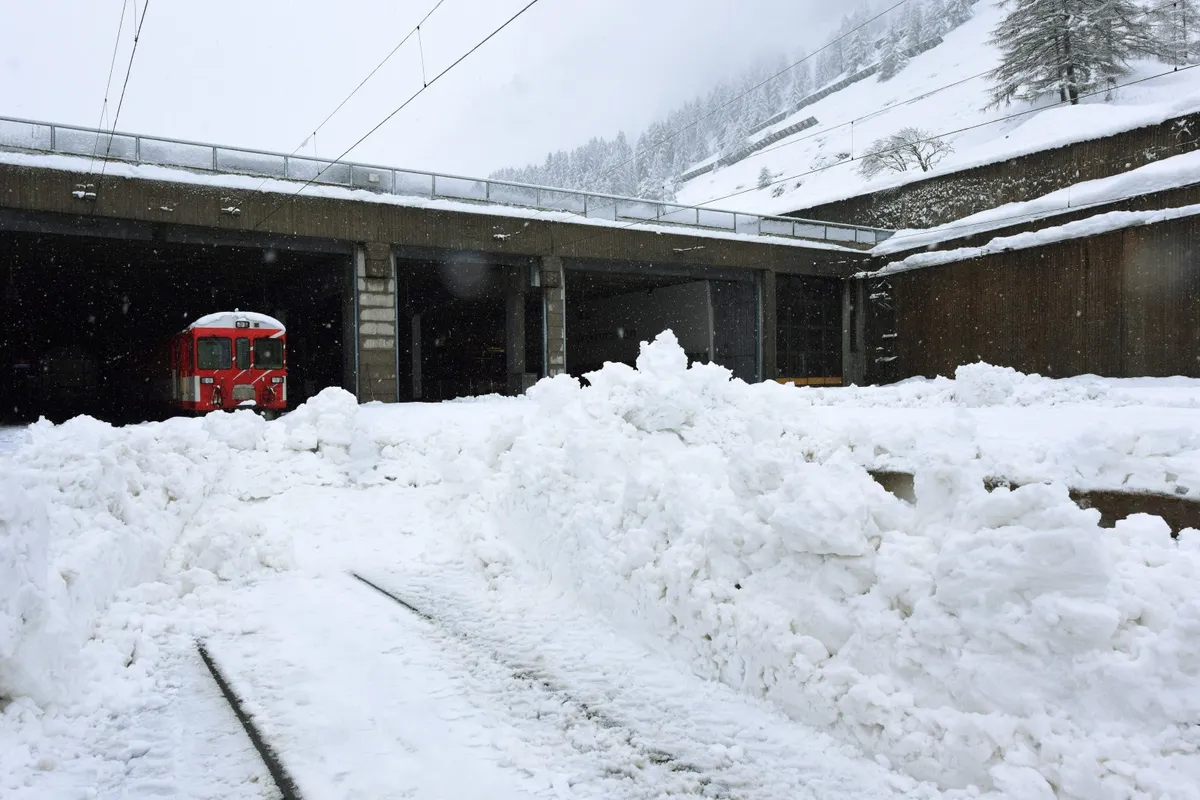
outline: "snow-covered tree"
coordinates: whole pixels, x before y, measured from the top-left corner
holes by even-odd
[[[773,177],[769,169],[765,166],[761,168],[761,169],[758,175],[757,182],[757,187],[761,189],[766,188],[771,184]]]
[[[909,0],[903,16],[903,26],[905,35],[904,48],[915,48],[926,40],[925,12],[922,0]]]
[[[816,86],[820,88],[837,79],[843,72],[842,58],[840,47],[836,44],[823,50],[817,55],[816,77]]]
[[[1147,18],[1152,27],[1153,36],[1158,46],[1158,57],[1167,63],[1179,66],[1192,63],[1200,53],[1198,42],[1200,38],[1200,7],[1195,0],[1154,0],[1147,13]]]
[[[846,71],[852,74],[870,61],[868,47],[868,40],[864,28],[859,28],[844,41],[843,53]]]
[[[878,74],[878,81],[883,82],[888,81],[907,65],[908,60],[905,51],[900,32],[898,29],[893,28],[885,38],[880,61],[880,68]]]
[[[988,75],[993,84],[992,104],[1007,103],[1014,99],[1031,100],[1056,91],[1062,100],[1076,104],[1080,96],[1129,72],[1128,61],[1139,55],[1146,55],[1156,50],[1148,22],[1132,0],[1011,0],[1010,11],[993,32],[991,42],[1001,50],[1001,64]]]
[[[974,0],[948,0],[946,7],[946,13],[947,31],[959,27],[971,18],[973,14],[973,4]]]
[[[756,126],[771,117],[775,112],[769,88],[771,82],[768,82],[749,91],[747,108],[748,126]]]
[[[812,94],[812,77],[810,63],[802,53],[798,62],[791,70],[792,79],[789,90],[788,107],[793,108],[802,100]]]
[[[903,172],[915,167],[926,173],[954,149],[948,142],[921,129],[908,127],[892,135],[877,140],[870,145],[861,158],[860,173],[869,178],[887,171]]]
[[[950,28],[948,18],[946,0],[930,0],[923,14],[925,27],[924,34],[926,39],[944,35]]]

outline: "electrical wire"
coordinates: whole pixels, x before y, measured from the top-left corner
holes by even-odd
[[[115,38],[108,76],[99,119],[96,127],[98,131],[103,129],[103,125],[107,112],[110,91],[122,33],[124,29],[125,17],[129,0],[124,0],[122,7],[117,34]],[[88,171],[90,175],[94,167],[94,162],[99,150],[100,136],[97,134]]]
[[[114,133],[118,125],[120,114],[123,108],[123,104],[139,42],[150,0],[145,0],[141,15],[134,33],[133,44],[114,118],[112,128],[107,140],[107,145],[100,175],[99,180],[103,180],[111,150]],[[136,0],[134,0],[134,14],[136,17]],[[94,214],[96,208],[93,204],[92,213]]]
[[[762,87],[789,72],[798,66],[816,57],[826,50],[838,44],[864,28],[872,24],[908,2],[910,0],[900,0],[878,14],[830,41],[810,54],[805,56],[771,76],[743,91],[721,105],[698,117],[670,134],[659,139],[624,161],[617,164],[595,177],[595,181],[600,181],[636,160],[652,153],[663,145]],[[547,208],[540,209],[538,213],[553,210],[554,204]],[[535,216],[530,219],[539,218]]]
[[[319,132],[365,85],[413,36],[418,34],[421,27],[438,9],[446,0],[439,0],[422,18],[400,41],[334,109],[315,127],[309,137],[292,151],[292,156],[311,138],[316,136]]]
[[[853,157],[846,160],[816,168],[772,181],[765,187],[754,187],[733,192],[690,205],[671,204],[679,210],[706,210],[704,206],[774,185],[846,165],[861,160],[861,157]],[[1012,113],[998,118],[929,136],[911,144],[921,143],[1003,122],[1023,116],[1047,110],[1047,108],[1035,108]],[[1079,99],[1138,84],[1200,67],[1200,63],[1166,71],[1142,78],[1080,95]],[[603,232],[567,241],[560,244],[558,249],[578,244],[596,237],[610,234],[614,228],[606,228]],[[648,224],[649,220],[640,220],[622,226],[616,229],[621,230]],[[904,150],[903,146],[881,150],[879,154]],[[748,216],[754,216],[753,212],[744,212]]]
[[[441,78],[460,64],[539,2],[541,0],[532,0],[446,68],[437,74],[345,150],[308,180],[298,189],[275,207],[254,226],[255,231],[286,205],[291,202],[302,192],[318,180],[330,167],[339,162],[433,85]]]

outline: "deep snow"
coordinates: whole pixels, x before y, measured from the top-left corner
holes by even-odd
[[[273,423],[246,412],[118,429],[87,419],[31,426],[24,445],[0,458],[0,696],[0,795],[269,797],[262,769],[194,657],[193,639],[205,639],[312,797],[393,796],[652,797],[671,791],[752,797],[1013,796],[1199,798],[1200,532],[1186,530],[1174,541],[1160,519],[1136,516],[1109,530],[1067,498],[1068,488],[1138,487],[1200,497],[1200,380],[1051,380],[976,364],[949,378],[876,389],[811,389],[731,381],[719,366],[692,366],[669,334],[644,349],[636,369],[610,364],[584,388],[567,376],[541,382],[526,397],[398,407],[360,405],[334,388]],[[889,495],[866,469],[909,469],[918,475],[914,505]],[[354,569],[431,615],[424,620],[348,576]],[[984,476],[1030,485],[987,492]]]
[[[1137,63],[1121,84],[1150,79],[1118,89],[1110,102],[1101,94],[1084,98],[1078,106],[1058,105],[1056,97],[988,109],[990,87],[985,75],[998,64],[999,53],[987,41],[1004,12],[994,0],[976,2],[974,18],[947,34],[941,44],[913,58],[907,67],[886,83],[870,77],[801,110],[780,125],[785,126],[814,115],[819,125],[787,138],[742,161],[684,183],[677,192],[678,202],[689,204],[713,203],[728,209],[780,214],[888,188],[929,177],[1157,123],[1200,110],[1200,69],[1189,66],[1176,73],[1171,65],[1151,61]],[[911,126],[945,137],[955,150],[929,174],[913,171],[863,178],[859,171],[861,153],[874,141]],[[758,174],[765,167],[779,182],[765,189],[756,188]],[[778,185],[785,191],[779,196],[772,195]]]

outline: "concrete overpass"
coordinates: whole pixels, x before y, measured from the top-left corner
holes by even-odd
[[[671,325],[693,357],[722,363],[746,380],[786,377],[833,383],[856,353],[841,280],[863,268],[866,250],[888,231],[416,172],[0,118],[0,255],[5,287],[6,349],[26,360],[44,353],[43,339],[69,351],[72,339],[102,341],[93,351],[130,350],[98,319],[112,312],[103,301],[143,310],[137,322],[122,321],[139,348],[184,320],[230,302],[286,316],[298,356],[326,365],[311,375],[311,391],[333,382],[355,391],[362,401],[430,399],[492,391],[518,391],[540,376],[585,370],[636,355],[636,343]],[[78,356],[95,361],[95,380],[103,383],[103,356]]]

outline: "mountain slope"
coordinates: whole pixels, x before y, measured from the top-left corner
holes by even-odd
[[[986,110],[990,85],[985,74],[997,65],[1000,54],[987,42],[1004,13],[997,4],[985,0],[976,4],[974,18],[945,35],[943,43],[913,58],[907,67],[886,83],[872,78],[856,83],[806,108],[779,126],[815,116],[817,125],[785,139],[737,163],[688,181],[679,188],[676,199],[685,204],[711,203],[724,208],[778,214],[894,186],[927,177],[1145,125],[1200,109],[1200,69],[1184,68],[1178,71],[1158,61],[1139,62],[1121,84],[1144,81],[1117,89],[1108,101],[1103,94],[1085,98],[1078,106],[1062,106],[1048,97],[1037,104],[1020,103]],[[868,180],[859,173],[862,153],[872,142],[911,125],[945,137],[955,150],[930,172],[887,173]],[[765,167],[773,183],[762,190],[756,185]]]

